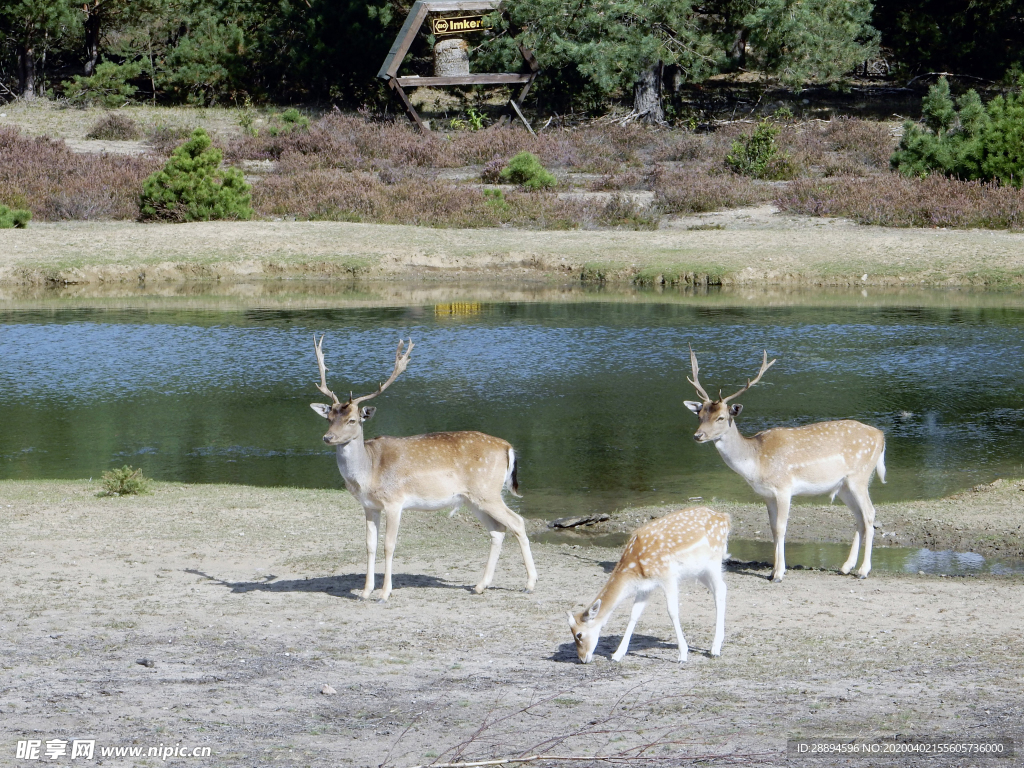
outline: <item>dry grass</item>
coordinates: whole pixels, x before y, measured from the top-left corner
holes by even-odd
[[[61,220],[132,219],[138,216],[138,197],[144,179],[162,163],[156,159],[113,155],[75,154],[60,140],[52,140],[44,137],[24,138],[17,129],[1,128],[0,133],[0,204],[31,210],[36,220]]]
[[[936,175],[921,179],[910,179],[894,173],[876,174],[868,179],[841,177],[825,180],[802,180],[792,183],[775,197],[775,203],[785,212],[813,216],[850,218],[860,223],[894,227],[928,227],[1014,229],[1024,229],[1024,191],[992,183],[964,182]]]

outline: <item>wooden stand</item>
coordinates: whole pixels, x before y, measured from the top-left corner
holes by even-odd
[[[523,87],[518,95],[510,100],[509,107],[532,134],[533,130],[523,115],[521,108],[532,84],[539,72],[539,66],[532,52],[520,45],[520,51],[531,72],[523,74],[501,73],[487,73],[442,77],[398,76],[397,72],[417,33],[430,13],[478,11],[483,12],[496,10],[502,0],[416,0],[408,16],[378,74],[398,96],[409,116],[422,131],[427,132],[429,128],[420,117],[408,98],[404,88],[424,86],[446,87],[468,85],[498,85],[523,83]]]

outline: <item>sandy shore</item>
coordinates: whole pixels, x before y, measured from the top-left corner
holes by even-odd
[[[1024,234],[982,230],[894,229],[856,225],[849,221],[782,216],[769,206],[670,219],[658,231],[582,231],[466,230],[329,222],[219,222],[171,225],[106,222],[32,223],[27,230],[0,230],[0,287],[54,284],[114,284],[146,286],[194,281],[242,281],[291,279],[485,280],[666,285],[903,286],[907,285],[1012,287],[1024,283]]]
[[[395,592],[387,605],[357,601],[364,566],[362,517],[347,492],[163,484],[139,498],[96,498],[97,482],[0,482],[0,524],[5,532],[0,571],[0,719],[10,765],[19,739],[94,739],[102,747],[211,747],[210,758],[103,758],[103,765],[330,766],[400,766],[541,752],[595,765],[595,756],[645,754],[631,765],[679,765],[701,756],[717,764],[788,764],[786,738],[836,736],[871,739],[903,734],[978,739],[1010,736],[1024,748],[1024,664],[1022,580],[1018,577],[949,578],[876,572],[863,581],[820,570],[792,570],[781,585],[770,584],[762,567],[733,564],[726,573],[729,595],[725,645],[720,659],[706,655],[713,631],[712,599],[695,584],[683,588],[681,614],[692,653],[684,666],[675,662],[674,637],[660,598],[653,599],[623,663],[609,661],[626,620],[625,608],[612,619],[592,665],[577,663],[564,614],[596,595],[619,552],[586,543],[534,544],[540,578],[534,594],[523,594],[524,571],[515,546],[505,546],[493,589],[481,597],[470,593],[486,558],[487,537],[467,514],[415,513],[406,515],[396,557]],[[900,544],[1019,552],[1024,482],[1007,480],[947,499],[879,507],[879,527],[898,530]],[[842,507],[808,506],[795,509],[789,540],[848,540],[849,520]],[[738,536],[755,537],[766,530],[761,506],[730,504]],[[626,509],[609,524],[629,528],[651,511]],[[898,764],[978,764],[932,758]],[[821,758],[812,765],[873,764]]]

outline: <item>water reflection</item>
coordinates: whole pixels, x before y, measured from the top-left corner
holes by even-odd
[[[893,573],[921,573],[932,575],[960,576],[986,574],[1004,575],[1024,573],[1024,560],[987,558],[979,554],[969,552],[937,551],[920,548],[875,546],[872,552],[872,570]],[[831,542],[786,542],[786,562],[789,569],[807,568],[837,571],[849,553],[849,545]],[[631,534],[626,533],[595,535],[551,531],[532,536],[532,540],[539,543],[580,545],[621,550]],[[769,569],[774,561],[774,546],[773,542],[736,538],[730,538],[728,548],[732,560],[742,563],[757,563]]]

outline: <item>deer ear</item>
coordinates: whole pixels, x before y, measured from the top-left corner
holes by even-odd
[[[737,417],[742,412],[743,408],[742,404],[737,403],[729,406],[729,412],[732,417]]]
[[[698,415],[700,411],[703,406],[703,402],[689,401],[684,401],[684,405],[695,414]]]
[[[361,411],[361,420],[366,421],[372,419],[376,411],[376,407],[371,407],[367,406],[369,407],[364,407]]]
[[[567,615],[570,628],[575,632],[576,623],[575,618],[571,611],[567,611]]]
[[[331,406],[326,404],[318,403],[313,403],[309,405],[313,410],[321,416],[326,419],[330,419]]]
[[[597,599],[586,611],[583,616],[584,621],[589,622],[593,621],[596,617],[601,607],[601,600]]]

